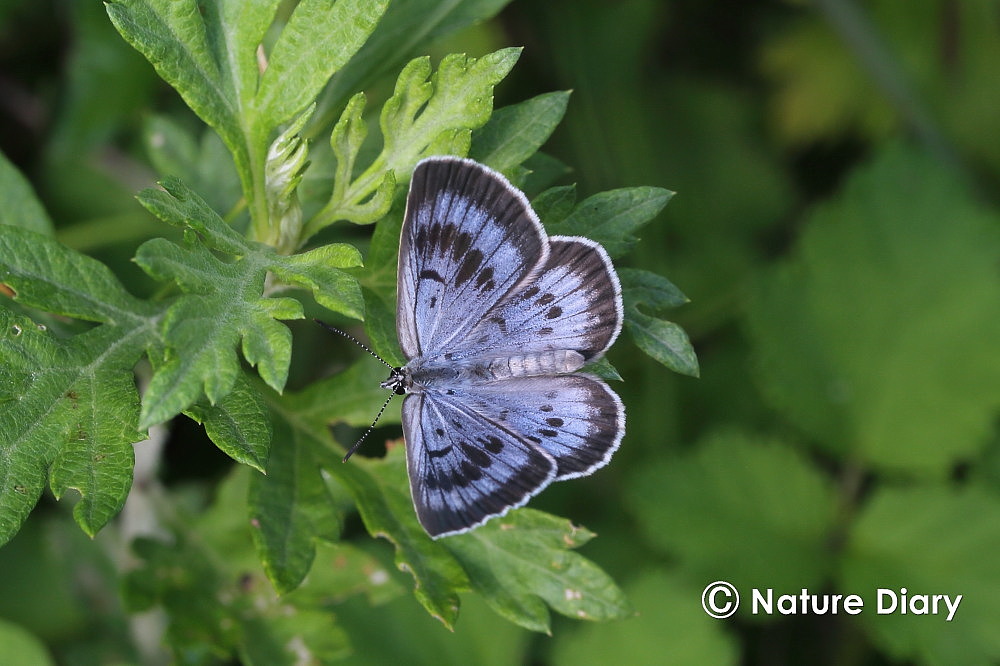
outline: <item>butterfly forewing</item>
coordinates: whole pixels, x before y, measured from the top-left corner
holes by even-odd
[[[460,343],[485,314],[513,288],[527,278],[548,255],[548,246],[541,225],[522,194],[508,187],[499,175],[469,161],[452,158],[431,158],[422,162],[414,171],[401,236],[398,285],[397,329],[402,350],[408,359],[418,356],[432,357]]]
[[[457,343],[452,351],[452,357],[458,359],[472,357],[486,353],[495,354],[499,350],[516,350],[521,354],[561,349],[577,351],[588,361],[602,354],[614,341],[620,331],[622,323],[622,305],[620,284],[606,253],[601,246],[587,239],[570,237],[553,237],[548,258],[537,277],[515,290],[481,319],[464,341]]]

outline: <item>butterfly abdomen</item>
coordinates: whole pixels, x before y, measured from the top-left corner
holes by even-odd
[[[519,377],[568,374],[581,368],[585,362],[584,356],[573,350],[551,350],[536,353],[499,357],[492,359],[487,367],[490,379],[503,379]]]

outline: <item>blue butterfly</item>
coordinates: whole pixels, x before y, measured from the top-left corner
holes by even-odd
[[[412,175],[400,241],[398,272],[397,333],[407,364],[394,370],[382,386],[404,395],[402,421],[412,499],[420,522],[431,537],[463,533],[522,505],[552,482],[587,475],[607,463],[624,436],[625,419],[623,402],[600,378],[576,372],[608,350],[622,330],[623,312],[620,282],[604,248],[584,237],[548,236],[524,195],[497,172],[471,160],[452,157],[430,157],[418,163]]]

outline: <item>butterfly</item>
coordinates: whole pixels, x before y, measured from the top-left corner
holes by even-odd
[[[470,159],[431,156],[418,163],[413,171],[400,238],[398,271],[397,335],[406,363],[381,384],[403,396],[402,422],[412,500],[421,525],[434,538],[466,532],[525,503],[552,482],[587,475],[606,464],[625,434],[624,404],[602,379],[577,371],[598,358],[612,345],[622,329],[623,309],[620,282],[603,246],[584,237],[548,236],[524,194],[499,173]]]

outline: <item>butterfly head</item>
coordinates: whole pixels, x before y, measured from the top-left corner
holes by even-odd
[[[412,383],[409,373],[402,368],[398,367],[391,368],[390,376],[380,384],[380,388],[390,389],[397,395],[404,395],[410,387]]]

